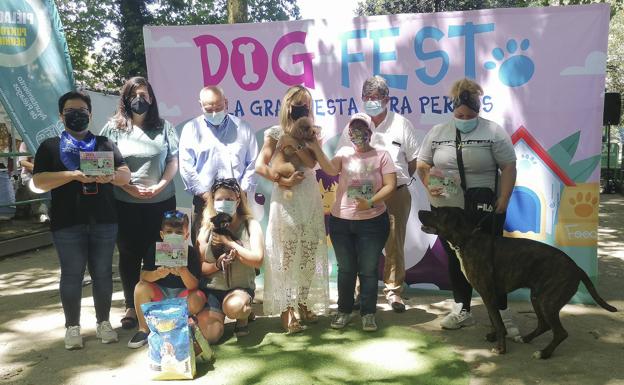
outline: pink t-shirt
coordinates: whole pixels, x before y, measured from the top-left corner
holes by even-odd
[[[365,153],[357,153],[353,147],[344,146],[338,151],[335,158],[340,158],[341,168],[338,186],[336,190],[336,200],[331,210],[331,214],[336,217],[349,220],[359,220],[370,219],[380,215],[386,211],[386,206],[383,202],[375,204],[373,208],[361,211],[356,210],[357,202],[356,197],[361,197],[365,199],[371,199],[383,185],[383,175],[397,172],[394,164],[388,152],[383,150],[372,150]]]

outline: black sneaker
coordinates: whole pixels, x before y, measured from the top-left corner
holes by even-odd
[[[150,334],[139,330],[132,338],[128,343],[127,346],[132,349],[136,349],[141,347],[148,343],[148,335]]]

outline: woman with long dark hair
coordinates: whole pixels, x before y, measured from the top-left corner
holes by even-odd
[[[126,81],[122,89],[116,113],[102,130],[101,135],[108,137],[117,145],[132,174],[130,182],[126,185],[114,189],[119,219],[119,231],[117,241],[119,253],[119,270],[124,292],[126,312],[122,320],[122,328],[133,329],[137,324],[134,306],[134,288],[139,280],[142,260],[151,244],[159,240],[160,225],[163,212],[176,209],[175,188],[171,182],[178,170],[178,137],[172,124],[160,118],[155,94],[150,84],[142,77],[133,77]]]

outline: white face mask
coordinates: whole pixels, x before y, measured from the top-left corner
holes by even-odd
[[[185,240],[183,235],[172,233],[167,233],[163,235],[163,242],[173,244],[183,244]]]
[[[216,212],[219,213],[223,213],[228,214],[233,217],[236,212],[237,206],[237,201],[225,200],[214,201],[214,207]]]
[[[227,114],[224,109],[223,111],[213,112],[204,112],[204,116],[207,121],[214,126],[219,126],[224,120]]]
[[[372,117],[378,116],[379,114],[383,113],[384,109],[383,105],[382,107],[382,102],[378,100],[369,100],[364,103],[364,109],[367,115],[371,116]]]

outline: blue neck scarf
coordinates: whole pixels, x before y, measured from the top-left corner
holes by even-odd
[[[96,143],[96,136],[89,131],[83,140],[78,140],[71,136],[67,131],[62,131],[60,138],[60,157],[62,162],[68,170],[73,171],[79,169],[80,165],[80,152],[89,152],[94,151]]]

